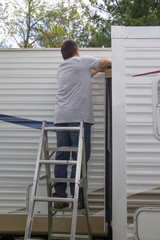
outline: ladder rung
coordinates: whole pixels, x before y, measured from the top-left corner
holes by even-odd
[[[74,183],[74,184],[78,183],[80,188],[81,187],[83,186],[84,179],[80,179],[80,181],[78,182],[75,181],[75,178],[52,178],[48,180],[53,183]]]
[[[40,162],[38,163],[43,164],[50,164],[65,165],[76,165],[77,163],[77,161],[67,160],[40,160]]]
[[[83,209],[77,209],[77,213],[82,215],[86,216],[86,211],[83,207]],[[73,213],[73,208],[67,208],[69,207],[65,208],[65,212],[72,213]],[[49,209],[54,213],[57,212],[57,209],[56,209],[53,207]],[[64,212],[64,208],[60,209],[58,209],[58,212]]]
[[[72,151],[73,152],[77,152],[78,151],[78,147],[74,146],[76,147],[70,146],[72,147],[67,147],[63,146],[65,147],[58,147],[52,148],[48,148],[49,151],[64,151],[68,152]]]
[[[51,239],[70,239],[70,234],[51,234]],[[75,239],[77,240],[81,239],[79,240],[84,239],[89,239],[89,236],[87,235],[75,235]]]
[[[35,202],[36,201],[47,202],[69,202],[69,203],[74,201],[74,199],[72,198],[61,198],[47,197],[34,197]]]
[[[53,178],[49,180],[50,182],[57,183],[69,183],[67,182],[71,183],[75,183],[75,179],[73,178]]]
[[[44,130],[47,131],[56,131],[54,132],[59,131],[79,131],[80,129],[80,127],[45,127]]]

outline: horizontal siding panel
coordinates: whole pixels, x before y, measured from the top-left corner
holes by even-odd
[[[136,67],[131,69],[127,68],[126,69],[126,77],[132,76],[145,73],[156,71],[159,71],[160,67],[152,67],[146,66],[148,67],[144,67],[136,68]]]
[[[7,75],[6,73],[6,69],[3,69],[2,67],[1,73],[1,77],[23,77],[25,76],[26,78],[33,77],[56,77],[56,73],[55,72],[56,68],[54,69],[41,69],[43,68],[37,69],[32,69],[28,68],[22,69],[18,69],[18,72],[17,69],[8,69],[7,71]]]
[[[137,83],[136,85],[126,85],[126,121],[127,123],[134,122],[136,123],[141,122],[139,123],[148,122],[152,122],[152,101],[151,103],[152,95],[152,87],[149,85],[140,85],[140,87]],[[150,102],[150,103],[147,102],[151,101]]]
[[[42,102],[42,105],[44,101],[45,102],[51,101],[55,102],[55,98],[54,98],[53,94],[47,95],[47,96],[42,94],[41,96],[41,94],[33,95],[35,94],[31,95],[25,95],[21,94],[19,95],[15,94],[7,95],[2,93],[1,95],[0,93],[0,103],[1,101],[3,105],[3,102],[9,102],[7,103],[12,102],[13,104],[14,100],[16,102],[27,102],[31,103],[32,101],[35,102]]]
[[[158,60],[157,62],[157,59],[160,60],[160,58],[155,59],[154,57],[154,59],[150,59],[148,56],[144,61],[143,59],[143,65],[145,60],[145,69],[146,67],[149,68],[154,68],[158,67],[158,68],[160,67],[159,62]],[[134,68],[138,69],[142,67],[142,59],[130,59],[132,58],[126,60],[131,60],[129,61],[128,61],[127,68]],[[159,53],[160,55],[160,52]]]
[[[146,61],[151,60],[149,61],[160,59],[160,48],[137,48],[135,49],[131,48],[127,48],[125,52],[125,59],[128,60],[137,60],[137,61],[141,60],[140,65],[141,65]],[[143,63],[142,61],[143,59]]]
[[[31,69],[34,65],[37,66],[44,66],[44,64],[46,64],[45,67],[52,66],[61,62],[62,60],[61,55],[60,57],[58,53],[58,55],[56,59],[56,63],[55,61],[55,57],[54,55],[49,57],[50,56],[44,57],[46,56],[42,57],[36,58],[38,57],[32,57],[31,59],[31,54],[29,58],[25,57],[25,64],[26,62],[28,66],[31,66]],[[25,66],[23,62],[24,62],[24,57],[20,57],[12,56],[12,58],[10,53],[10,57],[3,56],[5,57],[1,58],[0,59],[0,66],[5,66],[13,68],[13,66]]]
[[[146,112],[142,113],[136,113],[136,114],[135,116],[135,112],[128,114],[127,117],[127,122],[136,122],[136,123],[140,122],[140,123],[144,122],[144,119],[148,119],[145,121],[149,123],[152,122],[152,116],[150,115],[151,114]]]
[[[39,86],[37,83],[33,83],[33,81],[31,86],[31,83],[22,83],[24,82],[14,83],[16,82],[11,83],[11,82],[7,84],[6,81],[3,83],[1,83],[1,89],[9,91],[7,90],[11,89],[12,91],[19,90],[36,90],[51,89],[52,91],[56,91],[57,89],[57,84],[53,85],[53,81],[49,83],[47,83],[47,86],[45,82],[41,83],[39,83]]]
[[[61,58],[58,63],[57,61],[53,63],[49,62],[44,62],[40,63],[34,62],[29,62],[28,60],[27,65],[26,67],[26,61],[25,63],[21,62],[16,63],[14,62],[4,63],[0,63],[0,68],[4,69],[2,70],[13,71],[13,70],[16,71],[18,70],[18,71],[22,70],[25,71],[29,69],[30,70],[34,69],[36,71],[40,69],[44,71],[45,70],[49,71],[48,70],[49,68],[49,70],[53,69],[54,70],[55,68],[57,72],[57,69],[60,63],[61,63]]]
[[[11,59],[11,58],[24,59],[24,62],[26,58],[30,59],[32,62],[32,58],[39,59],[47,58],[53,61],[53,59],[61,58],[60,48],[53,49],[49,49],[45,48],[47,49],[23,49],[23,52],[22,49],[1,49],[1,56],[2,58],[6,58]]]
[[[152,113],[152,105],[150,104],[144,103],[141,103],[137,104],[127,104],[126,107],[126,111],[128,114],[131,113],[138,112],[136,113],[143,112],[145,113],[146,112]]]
[[[46,78],[46,77],[32,77],[34,78],[30,77],[29,80],[27,77],[23,76],[24,77],[19,77],[19,78],[11,76],[12,77],[6,77],[6,76],[1,79],[1,84],[10,84],[15,83],[11,86],[14,86],[14,84],[21,84],[19,85],[23,86],[23,84],[32,84],[30,83],[34,84],[35,83],[40,85],[41,84],[53,84],[53,86],[57,86],[57,81],[55,81],[53,80],[53,76],[51,77]]]
[[[146,40],[150,39],[148,40],[152,40],[154,41],[155,39],[159,39],[160,37],[159,27],[157,26],[143,26],[143,28],[138,26],[134,26],[136,27],[122,27],[123,30],[124,38],[129,39],[137,39],[138,42],[141,38],[144,42],[144,38]]]
[[[158,38],[156,39],[154,39],[154,44],[153,46],[153,41],[151,41],[150,37],[149,39],[145,38],[145,41],[142,37],[142,39],[139,38],[137,42],[137,39],[133,38],[135,39],[125,39],[125,48],[132,48],[134,49],[139,48],[143,49],[144,48],[148,48],[152,49],[156,48],[160,48],[160,42]]]
[[[141,76],[141,77],[126,76],[126,83],[128,86],[131,85],[136,85],[138,84],[140,86],[145,84],[146,86],[147,87],[152,86],[152,81],[153,83],[154,79],[155,78],[158,78],[156,77],[160,75],[157,73],[153,74],[152,73],[152,80],[150,75]],[[142,70],[141,73],[139,74],[142,74]],[[153,78],[153,75],[155,77]],[[149,72],[148,70],[147,72]],[[145,73],[144,71],[143,73]]]

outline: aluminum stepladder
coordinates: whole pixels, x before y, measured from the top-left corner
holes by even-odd
[[[36,165],[33,181],[32,189],[30,198],[28,214],[25,233],[24,240],[32,239],[31,234],[34,216],[35,201],[48,202],[48,240],[55,239],[68,239],[72,240],[77,239],[87,239],[92,240],[91,227],[90,222],[88,202],[87,191],[87,187],[86,166],[85,159],[84,136],[84,125],[82,121],[79,127],[47,127],[45,120],[42,125],[42,128],[40,136]],[[53,198],[52,193],[53,183],[60,182],[73,182],[73,179],[52,179],[50,166],[57,164],[64,165],[64,164],[71,165],[76,165],[76,173],[74,181],[75,185],[75,190],[73,198]],[[72,212],[71,234],[60,234],[52,233],[52,219],[54,214],[60,210],[52,208],[52,203],[56,201],[57,202],[65,202],[73,204],[73,208],[69,208]],[[79,140],[77,148],[73,147],[60,147],[50,148],[48,141],[48,132],[50,131],[54,132],[59,131],[79,131]],[[86,217],[88,231],[88,235],[77,235],[76,232],[77,215],[78,207],[78,201],[80,182],[83,188],[85,209],[83,209],[83,213]],[[77,161],[67,160],[51,160],[51,158],[56,151],[77,151]],[[38,190],[38,184],[42,179],[46,179],[47,191],[47,197],[41,197],[37,196]],[[45,165],[45,169],[46,175],[40,177],[41,167],[43,165]],[[68,210],[60,209],[64,212]],[[82,177],[81,174],[81,167],[82,169]]]

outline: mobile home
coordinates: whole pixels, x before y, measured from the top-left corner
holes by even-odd
[[[95,57],[109,57],[112,61],[112,79],[105,80],[108,76],[101,73],[92,78],[92,85],[95,119],[95,124],[92,129],[92,153],[88,168],[88,191],[91,221],[93,235],[101,235],[111,240],[158,240],[160,235],[160,156],[160,67],[160,27],[112,27],[112,54],[110,49],[89,49],[85,48],[80,50],[80,55],[91,55]],[[40,131],[34,127],[34,120],[40,122],[44,120],[54,122],[54,112],[55,96],[57,88],[56,75],[56,69],[62,60],[59,49],[0,49],[0,109],[1,119],[6,120],[0,122],[0,163],[1,167],[0,180],[0,233],[24,234],[27,211],[27,203],[32,182],[37,151]],[[37,204],[35,213],[36,217],[32,232],[39,235],[47,233],[46,214],[46,206]],[[61,216],[56,216],[55,227],[58,231],[67,231],[69,219],[66,215],[62,220]],[[86,231],[83,216],[79,216],[77,229],[80,234]],[[22,123],[26,120],[31,121],[29,126],[17,124],[18,121]]]

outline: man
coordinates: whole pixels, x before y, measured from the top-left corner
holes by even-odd
[[[57,77],[58,83],[58,90],[56,98],[55,117],[55,126],[78,126],[82,120],[84,123],[85,151],[86,165],[90,157],[91,143],[90,145],[91,131],[91,125],[94,124],[93,108],[92,99],[91,79],[96,73],[100,72],[104,72],[107,66],[110,65],[110,61],[106,58],[97,59],[90,56],[80,57],[79,52],[78,46],[75,42],[71,40],[67,40],[62,44],[61,49],[62,56],[64,60],[60,65],[58,69]],[[78,141],[79,133],[75,131],[64,131],[62,132],[57,132],[57,146],[78,146]],[[55,186],[55,192],[52,197],[57,197],[66,198],[67,196],[66,190],[67,184],[65,183],[57,183]],[[56,178],[67,178],[67,165],[56,165],[54,169],[54,173]],[[68,160],[70,157],[70,152],[56,152],[56,160]],[[79,196],[78,207],[79,209],[84,207],[83,191],[81,187],[79,191]],[[54,207],[59,208],[68,207],[70,204],[63,202],[55,202]],[[74,178],[75,176],[76,167],[73,165],[71,173],[71,178]],[[70,184],[71,191],[71,195],[74,196],[74,184]],[[77,154],[73,151],[72,156],[73,160],[76,160]]]

